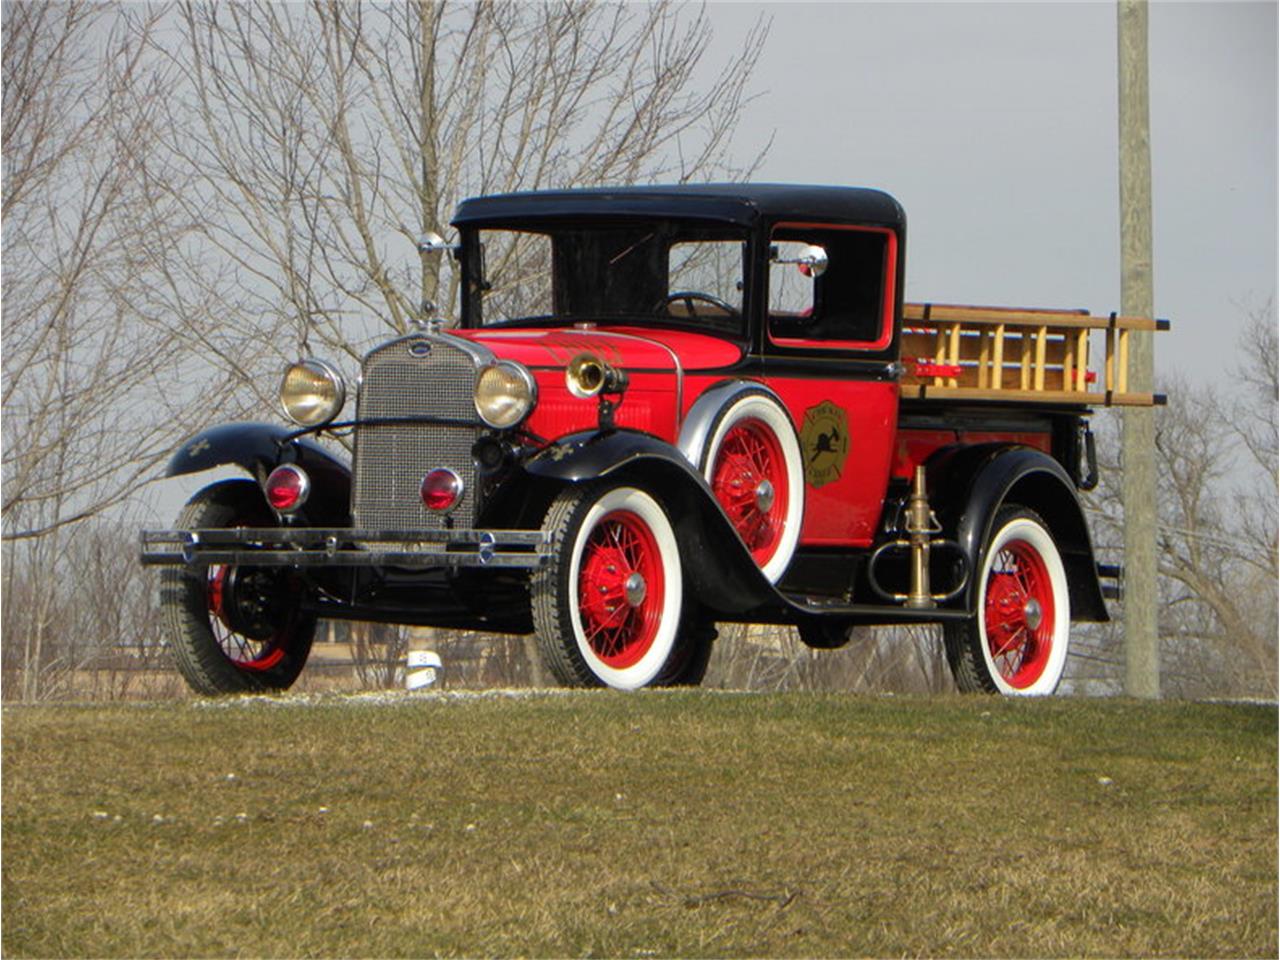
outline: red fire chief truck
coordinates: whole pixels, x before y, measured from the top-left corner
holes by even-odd
[[[217,426],[187,440],[170,459],[169,476],[236,464],[247,476],[208,485],[187,502],[174,529],[142,532],[142,561],[162,565],[161,590],[176,664],[193,689],[206,694],[288,688],[302,671],[320,617],[535,634],[550,671],[564,684],[630,688],[700,682],[719,622],[792,623],[809,646],[840,647],[856,625],[941,623],[950,665],[960,689],[1015,694],[1051,694],[1064,674],[1072,620],[1106,620],[1105,598],[1119,570],[1097,562],[1077,492],[1097,482],[1089,413],[1094,405],[1150,405],[1163,399],[1126,388],[1129,332],[1166,328],[1165,321],[1074,312],[904,303],[905,214],[894,198],[876,190],[815,186],[728,184],[535,192],[468,199],[455,212],[456,243],[429,233],[419,244],[423,258],[453,256],[462,283],[456,324],[433,318],[427,304],[414,329],[368,351],[356,376],[320,358],[303,358],[284,372],[279,399],[290,424],[239,423]],[[350,437],[351,461],[317,438],[329,432]]]

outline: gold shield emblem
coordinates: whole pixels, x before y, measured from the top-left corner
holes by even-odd
[[[849,449],[848,424],[846,411],[829,400],[806,410],[800,436],[805,465],[805,477],[807,485],[817,488],[840,479],[847,458]]]

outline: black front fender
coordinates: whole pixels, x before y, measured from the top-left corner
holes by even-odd
[[[608,477],[643,488],[658,500],[670,518],[680,547],[687,578],[698,600],[711,611],[725,614],[774,613],[789,606],[760,570],[702,476],[676,447],[648,434],[625,430],[603,432],[591,431],[568,436],[523,465],[526,472],[539,480],[576,484]]]
[[[934,498],[946,527],[955,531],[955,537],[969,561],[971,570],[979,571],[983,549],[992,535],[997,510],[1006,503],[1018,504],[1034,511],[1044,520],[1061,553],[1068,580],[1073,619],[1102,621],[1109,620],[1097,574],[1095,558],[1087,523],[1074,484],[1064,468],[1048,454],[1032,448],[1001,445],[975,445],[945,455],[929,464],[930,482],[938,491],[956,491],[950,498]],[[977,592],[976,576],[966,589],[965,602],[968,609],[975,609]]]
[[[261,485],[274,468],[283,464],[296,464],[307,472],[312,482],[311,494],[299,517],[306,523],[341,526],[350,524],[351,471],[347,464],[310,438],[292,436],[293,431],[281,426],[258,423],[232,423],[209,428],[185,440],[170,459],[165,471],[167,477],[196,473],[219,466],[234,465],[244,470]]]
[[[564,482],[578,483],[602,477],[642,460],[663,462],[672,468],[686,473],[692,482],[703,480],[677,448],[651,435],[632,430],[607,431],[586,431],[567,436],[523,464],[525,471],[536,477]],[[710,491],[702,482],[708,496]]]

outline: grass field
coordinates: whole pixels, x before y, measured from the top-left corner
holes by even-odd
[[[1116,701],[864,698],[683,692],[627,695],[603,693],[501,697],[184,702],[164,705],[6,709],[3,718],[3,952],[5,956],[403,956],[407,955],[774,956],[1277,956],[1277,714],[1275,708]]]

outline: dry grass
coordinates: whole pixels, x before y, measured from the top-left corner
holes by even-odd
[[[256,956],[591,955],[1276,956],[1277,715],[1274,708],[1059,700],[1034,703],[952,698],[920,700],[687,693],[414,700],[391,706],[359,699],[6,709],[3,734],[3,951],[6,956]]]

